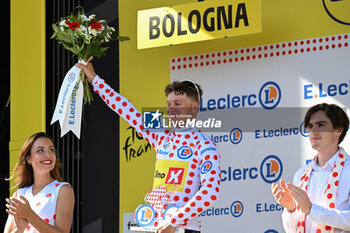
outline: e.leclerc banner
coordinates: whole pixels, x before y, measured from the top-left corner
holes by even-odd
[[[170,45],[221,38],[257,33],[262,32],[261,7],[261,0],[248,0],[238,1],[223,0],[219,1],[209,1],[180,5],[172,7],[164,7],[138,11],[137,34],[137,39],[138,49],[140,49]]]

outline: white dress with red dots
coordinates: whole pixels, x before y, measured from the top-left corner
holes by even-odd
[[[219,196],[220,178],[219,155],[215,144],[205,135],[197,129],[191,129],[187,128],[182,130],[172,131],[165,129],[155,132],[151,130],[145,130],[143,126],[143,119],[142,115],[127,99],[116,92],[100,77],[96,76],[93,81],[93,89],[106,103],[111,109],[117,113],[133,127],[142,136],[152,145],[156,152],[156,163],[154,176],[153,191],[148,196],[147,200],[154,205],[155,209],[162,208],[166,208],[169,202],[174,204],[180,209],[167,220],[172,226],[179,227],[186,229],[199,231],[201,226],[199,218],[199,214],[209,207]],[[155,228],[159,223],[159,219],[154,222]]]
[[[63,185],[69,183],[63,182],[59,182],[55,180],[43,188],[39,193],[34,196],[32,191],[33,185],[27,187],[21,188],[17,190],[17,198],[21,195],[25,197],[29,202],[32,210],[41,218],[46,222],[55,227],[56,209],[57,199],[60,189]],[[29,223],[24,232],[27,233],[38,233],[38,231]]]

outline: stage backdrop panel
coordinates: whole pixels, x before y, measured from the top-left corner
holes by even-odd
[[[296,170],[315,156],[316,152],[312,150],[303,123],[303,118],[308,107],[323,102],[337,104],[347,110],[350,106],[350,61],[349,34],[336,35],[272,44],[179,57],[170,58],[171,81],[189,79],[200,84],[204,91],[199,116],[202,120],[214,118],[223,122],[223,129],[202,129],[217,144],[221,158],[221,196],[214,206],[203,212],[201,216],[203,221],[203,233],[216,232],[229,233],[234,229],[239,233],[264,232],[270,229],[282,232],[281,215],[282,207],[275,202],[270,189],[271,183],[278,182],[280,178],[291,181]],[[350,152],[348,135],[341,145]]]
[[[349,83],[348,63],[344,60],[339,60],[349,48],[345,44],[349,39],[344,37],[350,32],[348,13],[350,9],[347,1],[333,2],[329,0],[261,1],[262,32],[248,35],[139,50],[137,48],[137,13],[141,10],[192,3],[197,1],[182,0],[164,1],[120,0],[119,5],[119,16],[120,34],[129,36],[132,40],[120,44],[120,91],[140,110],[146,107],[165,107],[164,86],[174,79],[189,78],[199,82],[203,87],[205,93],[202,105],[208,111],[201,111],[200,117],[206,117],[212,114],[219,117],[230,117],[233,121],[227,121],[227,130],[206,133],[217,143],[222,156],[222,198],[203,217],[203,232],[240,232],[269,233],[282,232],[280,215],[281,211],[269,193],[270,181],[279,176],[287,180],[291,180],[295,169],[315,154],[310,148],[307,137],[301,136],[300,129],[304,108],[291,112],[289,108],[307,107],[319,102],[336,102],[343,106],[348,106],[346,88]],[[155,151],[147,147],[146,141],[137,137],[122,119],[120,125],[120,232],[127,232],[133,221],[132,213],[143,200],[146,193],[151,189],[154,171]],[[315,98],[321,83],[323,95],[329,85],[331,94],[335,93],[333,84],[337,86],[337,95],[319,98]],[[269,111],[264,109],[259,99],[259,94],[265,98],[269,91],[266,107],[273,107],[275,99],[280,99],[277,105]],[[231,108],[224,108],[228,97]],[[194,61],[196,54],[199,61],[196,68]],[[283,56],[282,43],[287,54]],[[347,145],[350,139],[346,138],[343,144]],[[282,131],[283,136],[273,136]],[[304,100],[304,88],[306,88],[306,97]],[[279,114],[285,117],[276,118]],[[268,135],[272,129],[272,136]],[[310,39],[309,46],[306,40]],[[308,46],[311,51],[307,52]]]

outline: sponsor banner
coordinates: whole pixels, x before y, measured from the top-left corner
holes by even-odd
[[[308,132],[304,125],[304,116],[309,107],[324,102],[337,104],[348,112],[350,105],[350,78],[348,68],[350,64],[350,34],[341,34],[258,46],[203,54],[195,54],[183,57],[170,58],[171,81],[190,79],[202,87],[204,93],[200,106],[199,119],[207,119],[211,117],[222,121],[221,131],[203,130],[217,146],[221,157],[221,192],[219,200],[212,206],[201,214],[203,221],[202,233],[207,233],[216,231],[227,233],[234,229],[238,232],[256,232],[267,233],[284,232],[281,221],[282,207],[276,203],[271,193],[271,183],[278,182],[282,178],[288,182],[292,182],[295,171],[313,158],[316,152],[311,148],[308,137]],[[341,146],[350,151],[348,134]],[[239,205],[233,205],[233,198],[239,201]],[[250,223],[254,218],[254,225]],[[219,220],[221,224],[216,224]]]
[[[261,0],[253,0],[235,1],[223,0],[221,1],[207,1],[187,4],[170,7],[165,7],[138,11],[137,28],[137,47],[140,49],[199,41],[243,35],[262,32]]]

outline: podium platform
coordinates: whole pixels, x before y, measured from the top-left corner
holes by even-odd
[[[154,232],[154,233],[156,232],[156,228],[144,227],[131,227],[130,230],[136,232]],[[183,233],[185,232],[184,229],[180,228],[176,228],[178,229],[173,233]]]

